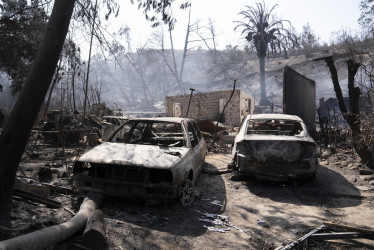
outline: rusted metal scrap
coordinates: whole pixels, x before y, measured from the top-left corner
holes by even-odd
[[[308,239],[317,240],[321,240],[342,239],[363,238],[370,239],[374,239],[374,230],[365,229],[344,225],[334,223],[330,222],[323,222],[323,224],[317,228],[306,234],[297,240],[280,249],[285,250],[292,249],[304,241]],[[326,229],[328,228],[338,228],[342,230],[352,230],[349,232],[340,232],[316,233],[322,229]]]
[[[365,235],[359,232],[335,232],[331,233],[320,233],[311,235],[309,238],[315,240],[324,240],[339,239],[343,239],[362,238],[366,238]]]
[[[365,229],[356,227],[339,224],[330,222],[323,222],[324,225],[330,228],[338,228],[342,230],[350,230],[351,232],[334,233],[330,234],[322,235],[315,235],[314,238],[316,239],[320,239],[325,240],[341,237],[343,237],[339,239],[348,238],[361,238],[374,239],[374,230]]]
[[[229,221],[229,216],[206,213],[203,215],[207,218],[201,219],[199,220],[201,221],[211,223],[217,226],[220,226],[221,228],[209,226],[204,225],[203,227],[209,229],[207,230],[224,233],[227,231],[230,231],[230,228],[234,228],[241,232],[241,233],[245,233],[242,229],[236,226]]]
[[[315,229],[314,229],[310,232],[306,234],[297,240],[289,244],[281,249],[282,250],[287,250],[292,249],[307,239],[312,235],[321,230],[325,228],[325,225],[322,225]]]
[[[59,208],[61,207],[61,203],[57,201],[52,200],[42,196],[28,192],[19,190],[14,190],[13,195],[35,202],[46,205],[47,206],[53,208]]]

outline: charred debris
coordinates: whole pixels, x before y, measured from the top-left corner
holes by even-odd
[[[62,218],[47,219],[38,223],[36,227],[29,227],[22,222],[16,229],[12,229],[13,236],[21,236],[22,238],[17,237],[13,240],[0,242],[0,246],[13,246],[26,243],[37,234],[45,238],[46,233],[33,230],[48,227],[46,231],[51,232],[56,228],[63,228],[65,223],[75,223],[82,219],[88,222],[86,226],[79,224],[78,228],[71,232],[64,233],[64,239],[49,235],[52,240],[49,245],[59,245],[61,241],[70,244],[80,244],[86,248],[98,249],[93,246],[93,239],[97,240],[96,244],[103,249],[107,246],[103,215],[100,207],[102,198],[87,197],[79,208],[79,204],[82,200],[81,194],[70,185],[73,164],[84,152],[106,140],[121,124],[129,119],[131,115],[112,115],[104,114],[90,115],[86,117],[79,112],[50,111],[44,121],[39,122],[35,127],[30,138],[28,146],[19,168],[13,200],[17,201],[16,210],[21,211],[24,207],[23,203],[31,206],[62,210],[65,218],[74,217],[67,222]],[[324,160],[333,155],[338,159],[344,154],[355,154],[352,144],[352,136],[349,128],[340,117],[340,114],[332,99],[325,101],[321,99],[315,129],[312,135],[317,145],[319,159]],[[233,143],[240,127],[225,123],[224,107],[217,122],[210,119],[196,119],[198,127],[207,144],[207,151],[212,153],[231,154]],[[344,239],[360,238],[372,239],[373,235],[372,231],[341,225],[326,223],[279,249],[291,249],[302,245],[306,246],[309,239],[313,241],[312,246],[319,246],[316,242],[339,238]],[[204,166],[203,170],[206,174],[224,174],[232,172],[235,168],[234,163],[227,163],[227,170],[219,171],[211,171]],[[374,174],[363,162],[358,170],[363,175]],[[226,228],[209,227],[204,225],[208,230],[220,233],[226,232]],[[260,110],[264,113],[271,113],[270,107],[256,107],[255,112]],[[190,102],[193,98],[191,89],[188,105],[189,113],[195,110]],[[71,197],[73,206],[67,204],[65,199],[60,197]],[[239,228],[228,222],[221,224],[227,227]],[[231,101],[235,101],[235,94],[233,98],[226,99],[225,108]],[[51,213],[45,216],[53,217]],[[235,89],[228,93],[235,93]],[[4,230],[11,230],[7,228],[0,228]],[[36,245],[36,249],[41,245]]]

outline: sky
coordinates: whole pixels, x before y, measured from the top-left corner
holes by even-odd
[[[332,32],[336,32],[344,29],[356,34],[360,29],[357,21],[360,15],[360,10],[359,8],[360,0],[266,0],[265,4],[271,6],[278,4],[273,13],[282,19],[286,19],[290,21],[298,33],[301,33],[303,26],[309,23],[311,28],[322,43],[330,41]],[[213,21],[218,35],[218,48],[223,49],[228,45],[242,45],[246,43],[241,34],[240,30],[234,31],[235,24],[234,21],[243,21],[242,16],[238,15],[239,12],[246,9],[246,5],[254,6],[255,2],[262,2],[262,0],[257,1],[249,0],[233,0],[229,1],[207,0],[191,0],[192,6],[191,12],[192,20],[200,20],[200,24],[206,24],[209,18]],[[121,25],[127,25],[131,30],[131,36],[134,48],[142,47],[148,42],[151,34],[155,30],[150,27],[150,23],[146,21],[143,12],[137,9],[136,0],[134,5],[130,4],[130,0],[121,0],[121,7],[119,15],[116,19],[112,21],[112,29]],[[178,0],[173,1],[173,13],[177,21],[173,34],[174,44],[177,49],[183,48],[186,29],[187,25],[188,11],[179,9],[180,4],[186,1]]]

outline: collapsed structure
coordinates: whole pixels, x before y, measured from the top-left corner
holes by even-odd
[[[226,90],[222,91],[218,91],[192,94],[192,98],[190,94],[175,96],[168,96],[166,99],[166,115],[172,117],[186,117],[196,119],[204,119],[217,120],[219,116],[230,97],[232,90]],[[235,90],[231,100],[224,111],[222,123],[223,122],[229,125],[238,126],[244,117],[249,114],[253,114],[255,101],[253,95],[249,94],[242,90]]]

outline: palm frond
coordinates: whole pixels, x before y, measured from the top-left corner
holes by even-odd
[[[295,46],[297,43],[296,35],[292,36],[290,30],[285,27],[285,24],[292,24],[287,20],[280,19],[272,14],[278,4],[268,7],[263,1],[251,6],[245,5],[246,9],[237,14],[242,16],[245,21],[233,21],[237,24],[233,30],[241,29],[241,34],[245,39],[248,42],[256,49],[258,53],[263,53],[265,47],[267,52],[271,50],[272,54],[286,49],[286,48]]]

